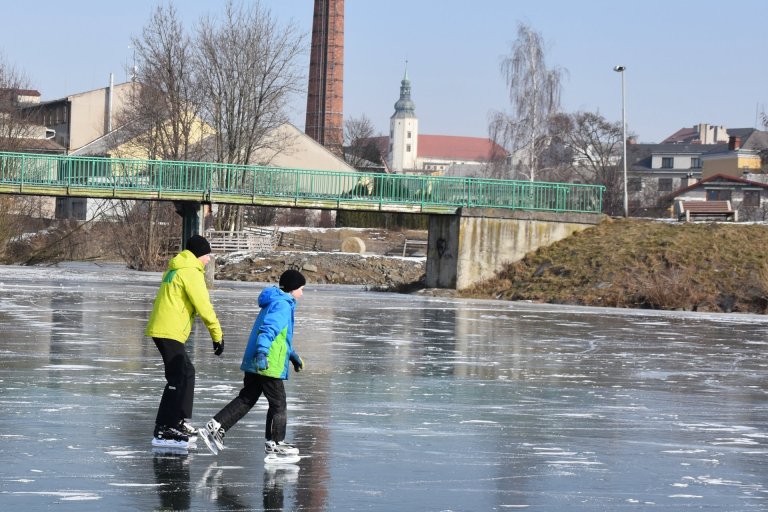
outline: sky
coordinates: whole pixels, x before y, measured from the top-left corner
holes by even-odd
[[[703,123],[733,128],[762,127],[758,114],[768,110],[768,27],[768,3],[764,0],[721,1],[649,0],[642,2],[618,2],[614,0],[463,0],[345,0],[344,119],[368,117],[379,134],[387,134],[407,62],[421,134],[487,137],[489,116],[496,111],[511,112],[508,89],[499,67],[516,37],[518,23],[525,23],[545,39],[547,67],[564,69],[561,110],[599,112],[610,121],[621,122],[622,97],[621,74],[613,71],[615,65],[624,65],[627,132],[637,136],[639,142],[659,142],[681,128]],[[6,22],[0,32],[0,54],[28,77],[30,88],[40,91],[43,102],[107,86],[112,72],[116,83],[126,81],[132,60],[131,38],[139,36],[159,0],[134,0],[118,2],[99,0],[38,0],[32,10],[26,2],[4,2],[2,10]],[[308,66],[313,8],[313,0],[260,0],[280,23],[293,23],[306,37],[305,70]],[[192,31],[202,15],[221,15],[225,0],[175,0],[185,25]],[[291,103],[291,121],[303,131],[306,97],[300,95]]]

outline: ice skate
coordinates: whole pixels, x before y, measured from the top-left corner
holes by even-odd
[[[182,419],[176,429],[188,437],[189,444],[194,444],[198,440],[199,430],[184,419]]]
[[[266,464],[292,464],[297,462],[300,460],[299,453],[299,449],[292,445],[283,441],[279,442],[270,441],[265,442],[265,451],[267,455],[264,460]]]
[[[199,429],[199,435],[202,436],[204,442],[209,449],[214,455],[218,454],[220,450],[224,448],[223,440],[225,433],[219,422],[214,419],[210,419],[207,423],[204,428]]]
[[[160,448],[168,448],[187,449],[189,445],[189,437],[181,432],[177,429],[172,427],[158,425],[155,427],[154,434],[152,441],[152,446]]]
[[[270,440],[270,441],[265,442],[265,453],[269,454],[284,455],[299,455],[299,449],[293,445],[284,441],[276,442]]]

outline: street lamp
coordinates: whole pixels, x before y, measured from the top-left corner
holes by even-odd
[[[626,129],[625,94],[624,73],[626,66],[618,65],[613,68],[613,70],[621,74],[621,89],[622,111],[622,135],[623,157],[623,199],[624,217],[628,217],[628,198],[627,175],[627,144]]]

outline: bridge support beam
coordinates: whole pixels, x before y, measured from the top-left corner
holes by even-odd
[[[475,284],[495,277],[505,264],[520,260],[527,253],[565,238],[599,223],[606,217],[600,215],[539,212],[481,208],[463,208],[454,215],[431,215],[429,219],[429,237],[426,270],[426,286],[430,288],[465,289]]]
[[[194,201],[174,201],[175,211],[182,217],[182,247],[179,249],[184,249],[187,240],[194,235],[204,235],[205,204]],[[215,271],[215,261],[213,257],[206,267],[205,280],[210,290],[213,286]]]
[[[204,207],[201,202],[189,201],[174,201],[175,211],[182,217],[182,246],[188,238],[196,234],[203,235],[203,230],[204,222],[200,222],[204,217]]]

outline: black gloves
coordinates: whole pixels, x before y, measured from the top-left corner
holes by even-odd
[[[292,362],[295,372],[299,372],[303,369],[304,365],[303,361],[298,354],[295,353],[291,355],[290,360]]]
[[[216,356],[220,356],[223,352],[224,348],[224,344],[223,337],[221,340],[217,341],[213,341],[213,347],[214,353]]]

